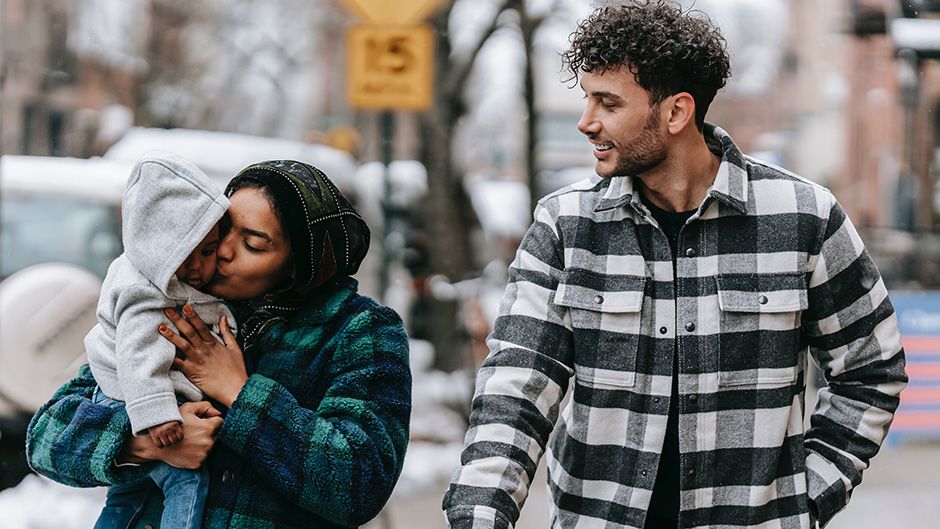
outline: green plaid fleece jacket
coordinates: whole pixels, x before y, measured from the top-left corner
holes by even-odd
[[[664,441],[671,399],[679,399],[680,528],[807,528],[827,521],[846,504],[885,436],[907,380],[896,318],[880,275],[845,213],[828,189],[744,156],[724,131],[709,124],[704,132],[723,160],[706,198],[680,231],[675,273],[670,243],[634,189],[632,178],[589,179],[547,196],[536,206],[535,218],[510,268],[510,281],[489,343],[490,353],[478,375],[465,451],[442,505],[454,529],[503,529],[515,524],[539,461],[547,447],[552,528],[609,529],[644,527]],[[829,386],[821,392],[807,432],[803,423],[807,351],[824,370]],[[678,351],[678,394],[672,396],[673,354]],[[574,388],[566,407],[560,406],[570,384]]]
[[[387,501],[402,469],[407,443],[411,401],[411,386],[407,337],[397,313],[355,293],[355,281],[350,279],[292,315],[287,323],[277,322],[260,337],[257,348],[264,351],[238,398],[227,411],[214,448],[206,462],[211,477],[203,527],[210,528],[322,528],[359,526],[375,516]],[[86,365],[75,378],[66,384],[34,415],[27,436],[27,456],[33,469],[57,481],[74,486],[99,486],[143,477],[149,467],[115,467],[114,460],[131,432],[127,414],[90,402],[96,384]],[[158,525],[159,507],[159,494],[151,494],[152,501],[136,526]]]

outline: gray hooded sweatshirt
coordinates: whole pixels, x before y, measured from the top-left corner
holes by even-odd
[[[170,324],[163,311],[167,307],[179,308],[188,303],[208,325],[217,324],[221,315],[226,314],[231,326],[235,320],[221,301],[182,282],[175,277],[175,272],[227,210],[229,202],[221,190],[195,165],[169,153],[155,152],[144,156],[132,171],[123,197],[122,214],[122,237],[125,251],[110,266],[103,284],[97,309],[98,324],[86,335],[85,343],[89,364],[97,383],[107,397],[124,402],[135,436],[155,425],[181,420],[176,395],[187,401],[201,401],[203,393],[177,370],[171,370],[176,348],[157,332],[160,323]]]

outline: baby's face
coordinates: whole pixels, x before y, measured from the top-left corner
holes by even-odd
[[[217,251],[220,240],[218,225],[215,225],[176,271],[176,278],[198,289],[206,285],[213,277],[216,269]]]

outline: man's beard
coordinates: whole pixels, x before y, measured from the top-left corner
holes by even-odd
[[[659,131],[660,122],[658,105],[651,108],[651,113],[644,126],[639,136],[629,143],[618,148],[617,153],[618,164],[610,174],[600,176],[635,176],[645,173],[661,164],[666,158],[666,147]]]

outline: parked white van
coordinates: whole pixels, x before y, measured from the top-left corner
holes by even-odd
[[[322,169],[343,192],[351,189],[353,178],[358,166],[355,160],[349,153],[327,146],[292,140],[222,132],[187,129],[164,129],[133,127],[102,156],[106,159],[133,163],[148,151],[162,150],[174,153],[194,163],[214,179],[226,184],[238,171],[253,163],[277,159],[292,159],[310,164]]]
[[[0,265],[0,280],[31,265],[48,262],[66,262],[85,268],[103,278],[110,262],[122,252],[120,229],[120,205],[124,186],[134,164],[97,158],[87,159],[5,155],[0,158]]]

